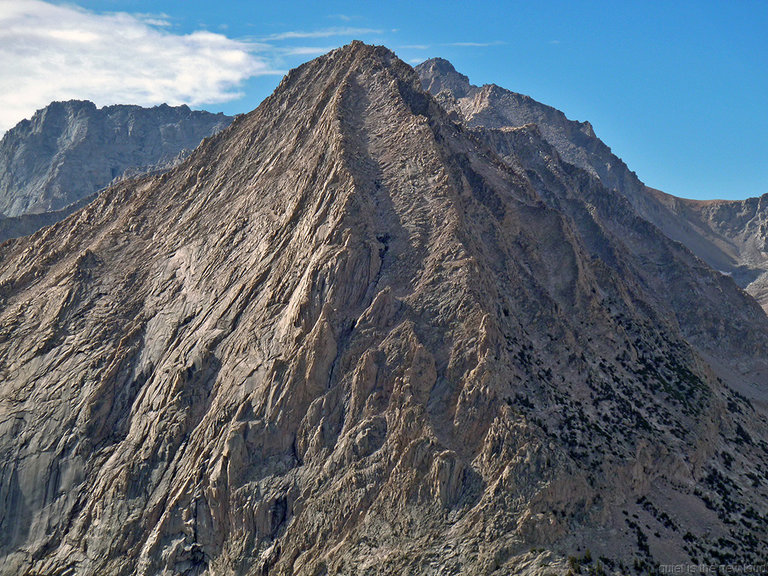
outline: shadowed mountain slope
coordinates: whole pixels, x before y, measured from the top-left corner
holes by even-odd
[[[711,270],[638,216],[626,199],[560,157],[535,128],[475,132],[456,123],[421,86],[415,72],[386,49],[355,43],[292,70],[264,104],[203,144],[183,163],[165,174],[121,182],[66,220],[4,246],[0,258],[0,568],[3,574],[411,574],[566,573],[568,555],[600,557],[606,569],[624,573],[666,562],[734,560],[755,563],[766,554],[768,491],[764,391],[768,320],[731,280]]]
[[[739,201],[714,200],[710,201],[701,201],[678,198],[653,189],[648,189],[661,207],[655,211],[658,224],[671,237],[683,243],[714,268],[730,275],[768,311],[768,195]]]
[[[768,225],[761,200],[700,202],[677,198],[647,187],[638,178],[595,134],[590,124],[570,120],[560,111],[520,94],[492,85],[474,86],[446,60],[436,57],[417,66],[423,87],[437,97],[445,109],[453,112],[470,127],[493,129],[513,128],[535,123],[546,141],[552,145],[562,159],[597,177],[606,188],[618,191],[627,198],[641,216],[658,227],[669,237],[681,243],[715,269],[730,275],[768,311],[768,251],[765,247],[765,229]]]

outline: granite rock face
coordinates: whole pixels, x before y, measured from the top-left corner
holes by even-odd
[[[602,185],[625,196],[639,215],[655,225],[671,238],[680,242],[715,269],[731,276],[768,311],[768,250],[765,243],[765,228],[768,224],[762,199],[705,202],[678,198],[647,187],[595,134],[589,123],[569,120],[562,112],[528,97],[494,85],[474,86],[446,60],[434,57],[415,67],[424,88],[434,95],[444,107],[469,127],[496,130],[521,127],[531,123],[537,127],[543,137],[556,151],[561,159],[578,167],[600,180]]]
[[[5,243],[0,263],[0,574],[566,574],[570,564],[600,562],[608,572],[639,572],[659,562],[756,562],[768,554],[768,465],[765,391],[768,321],[751,298],[638,216],[630,203],[587,172],[563,161],[535,127],[478,132],[458,124],[421,86],[415,72],[386,49],[354,43],[292,70],[263,105],[204,143],[174,170],[113,185],[81,211],[29,237]]]
[[[657,203],[653,212],[657,225],[671,237],[683,243],[714,268],[729,275],[761,304],[768,313],[768,195],[739,201],[714,200],[701,201],[678,198],[653,189],[648,189]]]
[[[182,155],[197,147],[201,140],[226,127],[233,118],[221,114],[193,111],[186,106],[172,107],[165,105],[150,108],[128,105],[119,105],[97,108],[91,101],[54,102],[7,132],[0,142],[0,214],[9,217],[62,210],[69,205],[93,194],[124,175],[127,170],[134,173],[169,167]]]

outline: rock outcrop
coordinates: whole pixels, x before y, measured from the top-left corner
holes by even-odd
[[[198,146],[201,140],[226,127],[233,118],[224,115],[191,110],[186,106],[171,107],[166,105],[150,108],[128,105],[115,105],[98,109],[91,101],[54,102],[7,132],[0,142],[0,215],[11,217],[29,214],[58,211],[97,192],[129,171],[134,174],[169,167],[182,156]]]
[[[713,271],[637,215],[629,201],[583,170],[563,161],[535,127],[476,132],[456,123],[422,87],[414,71],[387,50],[354,43],[292,70],[263,105],[207,141],[171,172],[117,183],[82,210],[49,228],[5,244],[0,257],[0,568],[2,574],[563,574],[581,562],[615,573],[641,572],[660,562],[756,562],[768,555],[768,429],[765,398],[768,319],[731,279]]]
[[[761,304],[768,313],[768,195],[736,201],[719,200],[701,201],[678,198],[653,189],[648,189],[655,202],[655,206],[649,203],[655,223],[671,237],[683,243],[714,268],[729,275]]]
[[[543,137],[556,151],[559,157],[599,179],[607,189],[616,190],[627,198],[639,215],[655,225],[671,238],[680,242],[715,269],[731,276],[768,311],[768,251],[765,246],[766,215],[760,198],[741,201],[697,201],[678,198],[647,187],[595,134],[590,123],[569,120],[562,112],[526,96],[494,85],[474,86],[445,59],[435,58],[416,66],[424,88],[434,95],[444,107],[469,127],[500,130],[535,124]]]

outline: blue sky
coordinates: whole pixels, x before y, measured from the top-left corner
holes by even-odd
[[[587,2],[454,2],[422,1],[364,2],[264,2],[237,0],[91,0],[44,2],[40,0],[0,0],[0,132],[54,99],[88,98],[100,105],[115,103],[155,104],[162,101],[229,113],[249,112],[274,89],[284,71],[355,38],[389,47],[411,65],[433,56],[446,57],[475,84],[494,83],[563,110],[571,119],[591,121],[598,135],[649,185],[679,196],[698,198],[742,198],[768,193],[768,97],[768,5],[767,1]]]

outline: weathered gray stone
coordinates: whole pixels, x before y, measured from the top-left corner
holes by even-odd
[[[0,568],[2,574],[529,574],[566,573],[568,555],[608,558],[607,569],[626,574],[637,563],[709,561],[727,545],[738,563],[765,558],[768,505],[765,386],[768,319],[742,291],[636,215],[631,205],[585,172],[561,161],[533,130],[504,134],[511,153],[502,159],[479,135],[457,124],[423,91],[413,70],[385,49],[354,43],[293,70],[264,104],[203,144],[172,171],[113,185],[81,211],[31,236],[4,244],[0,260]]]
[[[54,102],[5,133],[0,143],[0,214],[7,217],[58,211],[95,193],[121,177],[170,167],[207,137],[227,126],[233,118],[224,115],[191,110],[186,106],[171,107],[166,105],[148,108],[130,105],[115,105],[98,109],[92,102],[71,100],[66,102]]]
[[[715,269],[730,276],[768,311],[768,214],[766,196],[739,201],[703,201],[678,198],[648,187],[597,137],[589,123],[569,120],[562,112],[526,96],[492,85],[474,86],[446,60],[435,57],[417,66],[423,87],[434,95],[445,109],[469,127],[486,129],[485,139],[492,148],[503,156],[511,154],[502,132],[512,128],[536,126],[537,134],[552,146],[561,159],[582,169],[600,180],[604,187],[617,191],[627,198],[639,215],[656,226],[672,239],[682,243],[696,255]]]

